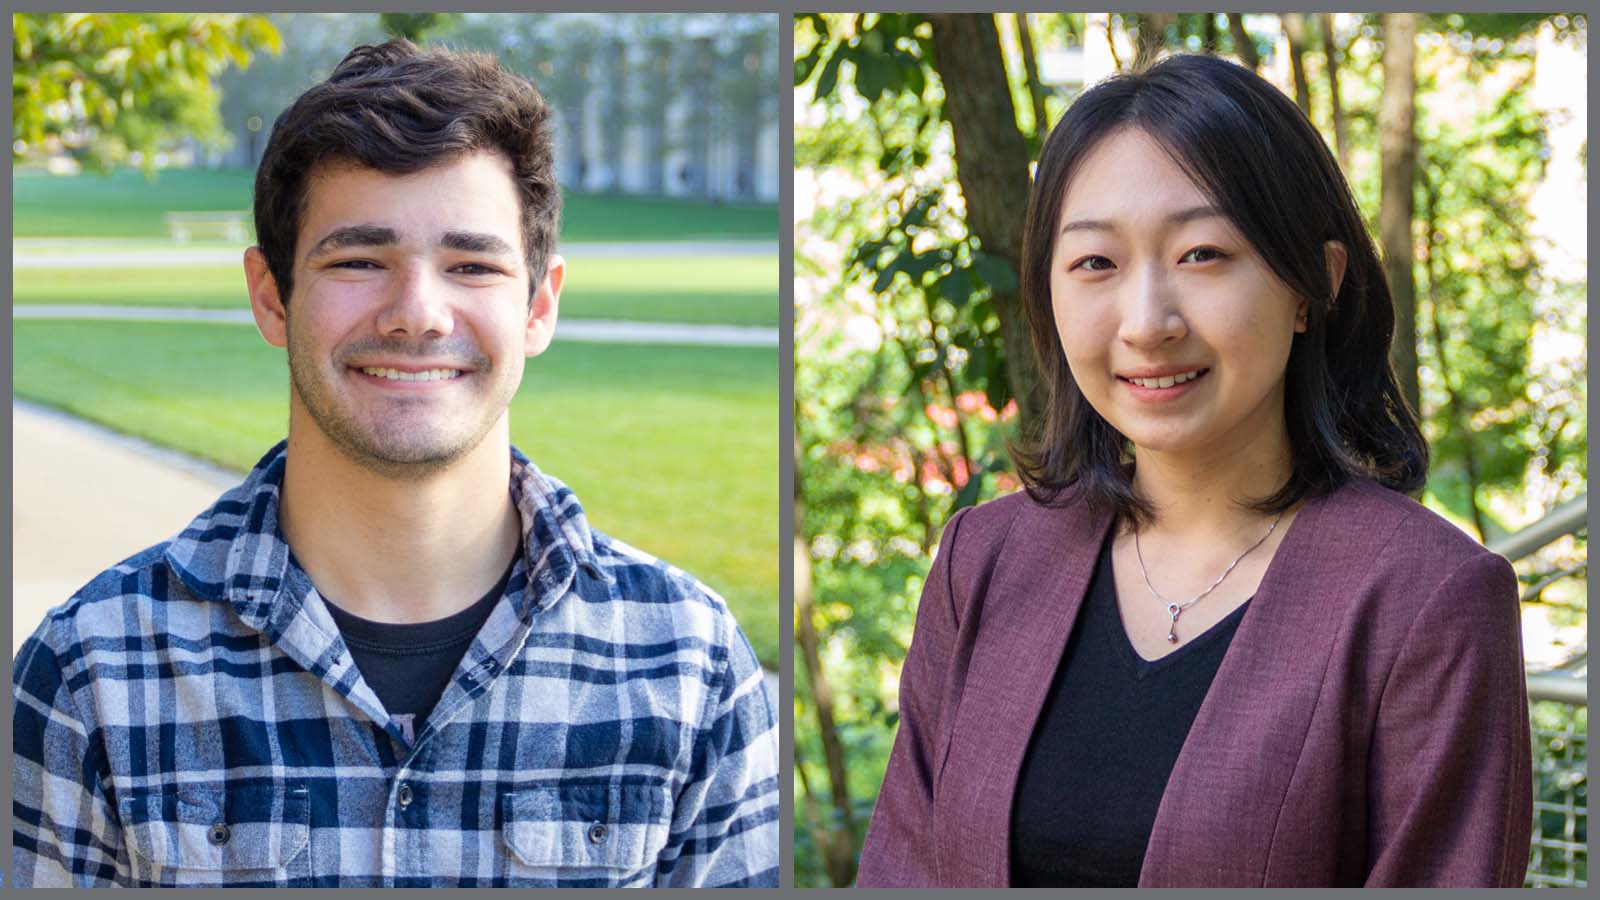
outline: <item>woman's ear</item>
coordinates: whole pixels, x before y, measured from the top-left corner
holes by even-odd
[[[1333,297],[1337,297],[1341,287],[1348,260],[1348,249],[1342,242],[1330,240],[1325,243],[1325,255],[1330,287],[1330,304]]]

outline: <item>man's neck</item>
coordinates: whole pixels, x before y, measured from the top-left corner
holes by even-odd
[[[515,554],[521,539],[520,519],[509,494],[510,462],[508,426],[503,418],[476,448],[446,467],[410,478],[377,473],[344,455],[312,422],[292,418],[280,510],[281,525],[290,547],[320,594],[346,611],[363,618],[390,623],[414,623],[438,620],[465,609],[495,585]]]

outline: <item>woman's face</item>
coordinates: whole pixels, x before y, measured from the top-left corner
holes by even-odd
[[[1050,276],[1053,315],[1070,370],[1089,403],[1139,450],[1225,460],[1263,440],[1284,441],[1284,375],[1294,333],[1305,330],[1304,306],[1275,275],[1231,223],[1152,138],[1133,128],[1109,135],[1089,152],[1070,181],[1060,214]]]

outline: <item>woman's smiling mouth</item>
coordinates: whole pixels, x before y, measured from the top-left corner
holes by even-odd
[[[1190,392],[1198,381],[1210,372],[1210,368],[1199,368],[1156,375],[1147,374],[1134,376],[1116,375],[1117,381],[1126,386],[1136,399],[1143,402],[1162,402],[1176,399]]]

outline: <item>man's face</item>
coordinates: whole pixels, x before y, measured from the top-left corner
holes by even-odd
[[[318,165],[309,178],[305,212],[296,248],[293,298],[277,308],[257,297],[264,260],[247,261],[257,321],[269,343],[287,347],[292,386],[291,423],[308,421],[348,457],[373,470],[392,474],[440,469],[476,448],[503,418],[521,379],[525,357],[540,353],[550,340],[562,273],[561,260],[553,258],[530,306],[529,277],[521,239],[518,193],[507,160],[499,153],[479,152],[410,175],[396,176],[347,164]]]

